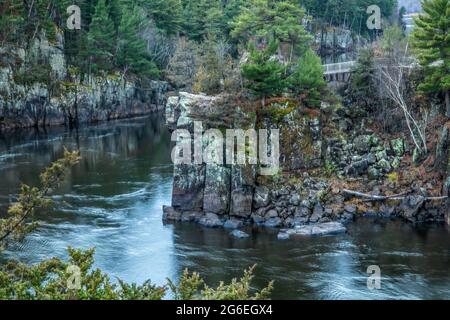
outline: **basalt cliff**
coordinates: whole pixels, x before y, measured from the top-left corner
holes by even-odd
[[[380,134],[352,111],[339,104],[334,105],[323,103],[320,110],[308,109],[288,99],[275,99],[267,102],[264,109],[255,110],[243,99],[225,94],[217,96],[196,95],[182,92],[169,98],[166,109],[166,121],[171,130],[186,129],[193,135],[193,121],[202,121],[204,129],[251,128],[280,129],[280,170],[272,176],[259,175],[259,165],[228,165],[192,164],[174,165],[173,205],[164,207],[164,220],[169,221],[197,222],[208,227],[221,227],[237,229],[245,225],[255,225],[276,228],[288,228],[278,235],[283,238],[295,233],[328,233],[322,229],[311,232],[311,226],[323,226],[337,232],[342,231],[340,226],[333,226],[334,222],[345,223],[363,215],[398,217],[413,223],[449,221],[449,204],[446,198],[450,191],[450,145],[449,122],[435,120],[436,131],[440,133],[433,151],[433,163],[418,165],[413,160],[413,148],[407,137]]]
[[[62,35],[57,35],[57,42],[50,42],[44,35],[35,38],[31,43],[27,43],[22,46],[18,45],[0,47],[0,130],[22,127],[43,127],[51,125],[67,125],[79,123],[90,123],[100,121],[137,116],[163,110],[165,105],[165,95],[167,88],[167,83],[162,81],[150,81],[144,82],[126,78],[119,72],[102,76],[87,76],[68,64],[64,50],[64,41]]]

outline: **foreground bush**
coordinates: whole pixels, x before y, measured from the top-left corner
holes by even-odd
[[[181,277],[177,285],[169,279],[166,286],[157,286],[148,281],[141,285],[133,284],[128,284],[120,280],[116,283],[111,281],[110,277],[99,269],[93,268],[95,249],[85,251],[68,248],[69,257],[68,261],[55,258],[31,266],[14,261],[10,261],[0,268],[0,299],[6,300],[161,300],[167,295],[177,300],[195,300],[199,299],[218,300],[259,300],[268,299],[274,284],[270,282],[267,287],[251,295],[250,286],[253,275],[254,267],[245,271],[242,279],[233,279],[230,284],[221,283],[217,288],[208,287],[198,273],[191,273],[186,270]]]

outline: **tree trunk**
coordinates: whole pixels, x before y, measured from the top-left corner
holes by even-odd
[[[448,89],[445,94],[446,111],[446,114],[449,119],[450,117],[450,92]]]

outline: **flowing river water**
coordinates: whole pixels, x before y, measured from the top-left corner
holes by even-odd
[[[273,298],[288,299],[450,299],[450,232],[448,227],[432,225],[414,227],[401,221],[363,218],[349,225],[347,235],[287,241],[277,241],[275,230],[251,230],[251,238],[239,240],[230,237],[227,231],[216,229],[207,229],[194,224],[165,225],[162,220],[162,205],[171,203],[172,173],[170,135],[159,115],[82,127],[77,130],[54,128],[46,133],[24,130],[0,136],[0,209],[2,215],[18,192],[20,183],[37,184],[39,172],[62,155],[64,147],[70,150],[79,149],[83,158],[54,197],[56,208],[37,214],[41,226],[23,241],[12,246],[0,256],[0,263],[10,258],[33,264],[54,256],[65,257],[68,245],[79,248],[96,248],[96,265],[112,276],[131,282],[142,282],[149,279],[158,284],[164,284],[167,277],[176,279],[185,268],[200,272],[209,285],[214,285],[240,275],[244,269],[256,263],[254,288],[260,288],[275,279]],[[377,264],[381,269],[381,290],[367,289],[367,267]]]

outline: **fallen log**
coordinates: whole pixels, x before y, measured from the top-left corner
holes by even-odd
[[[410,191],[399,194],[388,196],[367,194],[351,190],[346,189],[342,189],[341,192],[347,195],[368,199],[366,200],[371,201],[377,201],[396,200],[400,201],[405,199],[407,195],[408,195],[412,192]],[[424,197],[425,202],[426,201],[437,201],[444,200],[448,199],[448,196],[443,196],[441,197]]]

